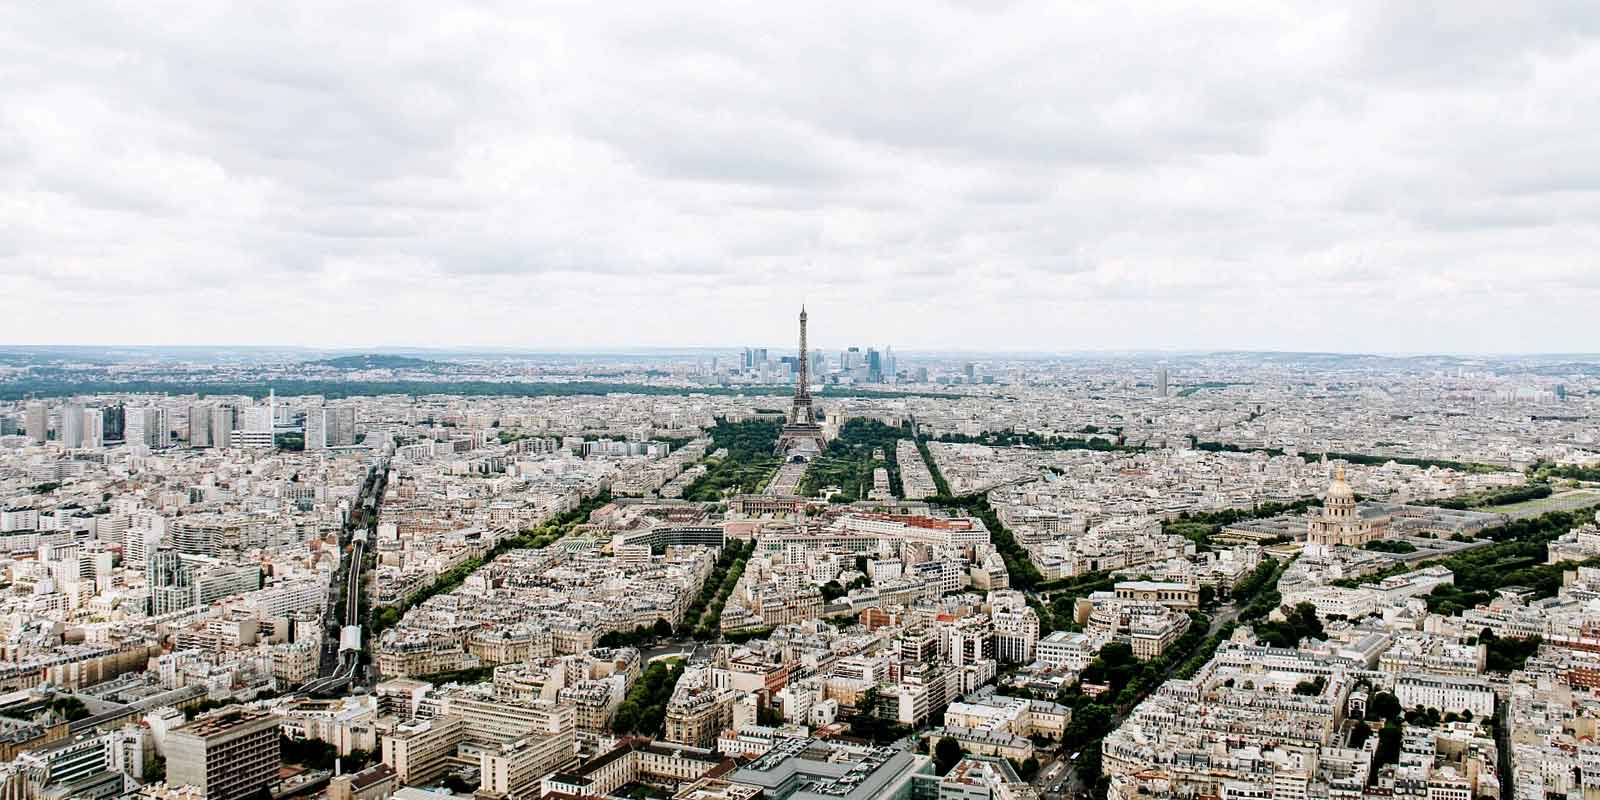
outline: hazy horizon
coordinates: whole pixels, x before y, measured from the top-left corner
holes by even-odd
[[[423,346],[419,345],[319,346],[283,344],[33,344],[0,342],[0,352],[44,352],[53,350],[95,352],[138,351],[186,351],[224,353],[231,351],[285,351],[332,357],[363,355],[390,355],[431,354],[440,357],[484,355],[686,355],[730,353],[749,347],[765,348],[776,354],[797,350],[795,342],[787,345],[757,342],[719,345],[624,345],[577,348],[543,348],[508,345]],[[1287,350],[1259,349],[1138,349],[1116,348],[1076,350],[966,349],[939,348],[935,350],[891,345],[896,353],[921,357],[952,356],[1001,356],[1034,358],[1110,357],[1163,358],[1219,356],[1330,357],[1364,357],[1398,359],[1440,359],[1487,360],[1527,358],[1548,359],[1600,359],[1600,352],[1484,352]],[[835,346],[813,344],[812,348],[831,358],[846,347],[881,347],[884,343],[872,342],[849,343]]]

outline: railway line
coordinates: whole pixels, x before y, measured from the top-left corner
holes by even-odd
[[[377,525],[379,504],[387,479],[388,461],[380,460],[371,470],[344,533],[348,547],[344,554],[342,595],[339,603],[337,628],[330,625],[328,637],[336,648],[337,655],[330,668],[324,668],[324,674],[300,687],[295,694],[313,695],[342,689],[356,682],[360,671],[363,651],[363,627],[361,623],[361,581],[367,544]]]

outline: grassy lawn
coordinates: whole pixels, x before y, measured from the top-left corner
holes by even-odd
[[[1495,513],[1540,513],[1556,510],[1568,510],[1589,505],[1600,505],[1600,492],[1580,490],[1522,502],[1503,505],[1486,507],[1478,510]]]

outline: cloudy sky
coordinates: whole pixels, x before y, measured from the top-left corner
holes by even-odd
[[[328,3],[6,3],[0,23],[0,343],[608,346],[786,344],[799,300],[811,306],[814,342],[924,348],[1063,350],[1227,348],[1479,352],[1600,350],[1600,10],[1591,2],[1155,3],[1027,2],[787,3],[508,3],[503,6],[391,1],[331,11]]]

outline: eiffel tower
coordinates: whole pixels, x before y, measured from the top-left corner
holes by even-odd
[[[799,317],[800,332],[797,380],[795,393],[787,421],[783,427],[776,445],[776,453],[791,461],[809,461],[825,449],[826,443],[821,426],[817,423],[810,390],[809,367],[809,355],[807,345],[807,314],[803,305]]]

